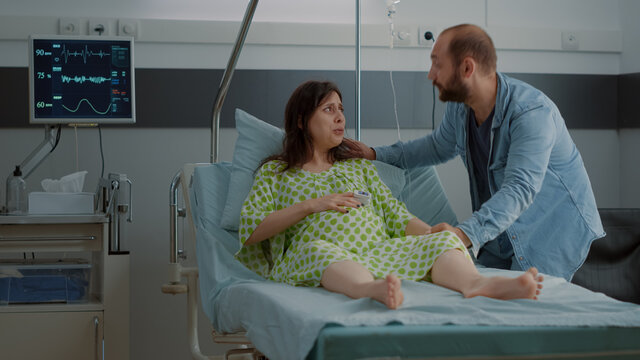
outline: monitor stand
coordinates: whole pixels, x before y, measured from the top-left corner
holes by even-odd
[[[59,140],[61,125],[45,125],[45,138],[20,165],[23,179],[26,179],[42,162],[55,148]],[[7,182],[11,180],[12,174],[7,177]],[[0,211],[7,211],[0,206],[1,210]],[[7,198],[9,194],[5,194],[5,198]]]

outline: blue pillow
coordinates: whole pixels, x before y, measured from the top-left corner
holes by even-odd
[[[210,231],[213,226],[220,227],[220,220],[222,216],[227,197],[232,166],[230,162],[220,162],[220,163],[204,166],[199,166],[195,168],[191,179],[190,190],[189,194],[190,198],[191,211],[196,228],[202,227]]]
[[[405,175],[405,171],[393,165],[388,164],[383,162],[374,160],[373,163],[375,165],[380,178],[390,189],[394,197],[399,198],[405,186],[406,182]]]
[[[227,230],[237,231],[242,205],[253,184],[254,173],[264,158],[281,152],[284,131],[257,118],[239,109],[236,109],[235,117],[238,134],[233,156],[229,190],[221,220],[221,227]]]
[[[406,171],[406,182],[402,189],[399,199],[405,203],[409,211],[414,215],[430,225],[434,225],[442,222],[446,222],[453,226],[458,224],[456,215],[449,203],[434,166],[427,166],[414,168]]]
[[[282,142],[284,135],[284,131],[261,120],[239,109],[236,109],[236,128],[238,132],[238,138],[236,142],[233,156],[232,167],[229,185],[229,190],[220,223],[221,228],[237,232],[238,228],[242,205],[253,184],[255,171],[264,158],[282,152]],[[405,186],[405,172],[395,166],[377,161],[373,161],[382,181],[388,186],[395,197],[399,197]]]

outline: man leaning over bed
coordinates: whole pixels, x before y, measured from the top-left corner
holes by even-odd
[[[442,124],[430,135],[411,141],[373,149],[360,142],[365,158],[378,160],[401,167],[416,167],[443,163],[460,154],[469,175],[473,215],[455,227],[445,223],[436,225],[431,231],[453,230],[475,254],[479,263],[489,267],[518,270],[536,267],[543,273],[570,279],[586,258],[592,241],[605,236],[588,176],[580,155],[555,104],[538,89],[496,71],[497,56],[492,40],[485,31],[474,25],[463,24],[446,29],[437,39],[431,53],[432,66],[427,77],[438,87],[440,100],[447,103]]]

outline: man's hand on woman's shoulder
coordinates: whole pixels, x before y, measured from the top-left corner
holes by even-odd
[[[375,150],[364,143],[356,140],[350,139],[350,140],[360,151],[365,159],[370,160],[376,160],[376,155]]]

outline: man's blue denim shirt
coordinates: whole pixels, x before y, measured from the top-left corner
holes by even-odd
[[[467,168],[474,214],[458,226],[467,234],[476,250],[505,231],[512,244],[515,258],[523,270],[533,266],[543,273],[570,279],[585,260],[592,242],[605,235],[599,215],[589,179],[582,159],[555,104],[542,92],[523,82],[498,73],[495,111],[491,133],[491,150],[489,155],[488,176],[492,198],[480,205],[468,148],[467,127],[469,108],[462,103],[447,102],[442,124],[431,134],[409,142],[375,148],[377,159],[398,166],[415,167],[443,163],[459,155]]]

